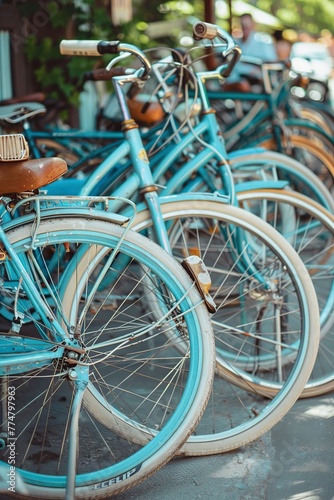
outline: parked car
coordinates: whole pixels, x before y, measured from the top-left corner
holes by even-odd
[[[328,83],[333,70],[333,60],[327,47],[321,43],[315,42],[297,42],[292,46],[290,55],[292,72],[305,74],[310,77],[310,82],[307,93],[313,100],[325,100],[328,96]]]
[[[297,42],[292,46],[290,56],[292,65],[292,69],[299,73],[300,72],[306,73],[312,78],[327,83],[330,77],[333,67],[333,62],[328,49],[325,45],[315,42]]]

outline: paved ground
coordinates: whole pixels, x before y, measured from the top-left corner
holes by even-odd
[[[175,459],[145,482],[123,494],[116,496],[117,500],[193,500],[197,499],[246,500],[334,500],[334,393],[326,396],[311,399],[299,400],[279,424],[259,440],[235,452],[208,457]]]
[[[334,500],[334,393],[321,397],[299,400],[290,411],[271,431],[252,443],[234,452],[206,457],[186,458],[174,459],[148,480],[122,494],[112,497],[118,500],[255,500]],[[0,500],[10,500],[14,498],[0,493]]]

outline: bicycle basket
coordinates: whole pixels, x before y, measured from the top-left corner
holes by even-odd
[[[10,135],[0,135],[0,161],[15,161],[24,160],[29,157],[29,147],[23,135],[21,134],[12,134]]]

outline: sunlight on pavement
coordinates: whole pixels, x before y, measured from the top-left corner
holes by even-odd
[[[312,490],[298,494],[292,496],[287,499],[289,500],[322,500],[321,494],[321,490],[319,489],[315,489],[317,490]]]
[[[325,418],[329,418],[334,417],[334,405],[332,404],[328,405],[323,404],[310,408],[304,412],[306,413],[305,414],[316,417]]]

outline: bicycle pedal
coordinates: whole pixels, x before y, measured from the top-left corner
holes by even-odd
[[[217,309],[216,305],[213,299],[210,294],[210,289],[212,282],[208,271],[204,263],[200,257],[196,255],[192,255],[185,258],[181,263],[183,267],[189,275],[195,282],[200,293],[203,298],[207,308],[210,313],[215,313]]]
[[[19,161],[24,160],[29,158],[29,147],[23,135],[21,134],[12,134],[10,135],[0,135],[0,161]]]

